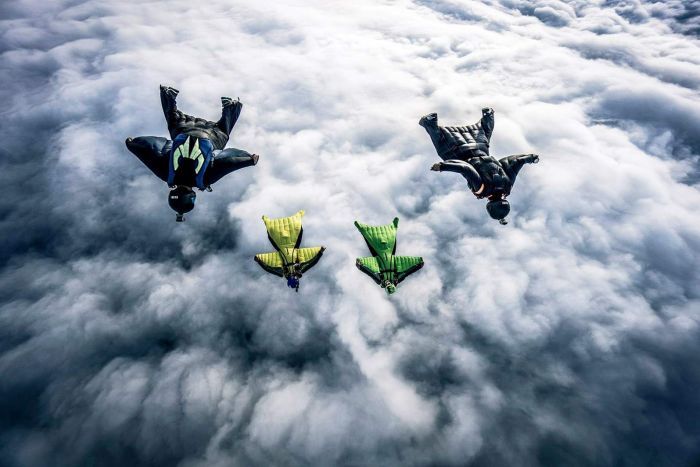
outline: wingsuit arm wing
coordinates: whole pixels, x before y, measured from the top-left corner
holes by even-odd
[[[513,184],[517,176],[522,167],[527,163],[537,163],[539,160],[539,156],[535,154],[520,154],[506,157],[499,160],[499,162],[510,179]]]
[[[239,149],[230,148],[220,151],[214,158],[211,165],[207,170],[205,174],[205,185],[209,185],[213,184],[228,174],[232,172],[246,167],[253,166],[257,163],[257,158],[246,151]]]
[[[411,274],[417,271],[423,267],[424,263],[422,257],[408,256],[394,256],[395,263],[397,272],[397,282],[399,283]]]
[[[461,174],[467,181],[469,186],[472,191],[478,191],[483,182],[479,173],[470,163],[459,160],[449,160],[447,161],[441,162],[434,165],[440,172],[445,171],[453,172]]]
[[[254,259],[264,270],[277,276],[284,277],[283,261],[279,253],[275,252],[265,253],[255,255]]]
[[[381,285],[381,281],[380,270],[379,265],[375,257],[361,257],[356,259],[356,265],[358,269],[369,276],[379,285]]]
[[[162,180],[167,182],[168,176],[169,153],[172,147],[172,141],[165,138],[152,136],[143,136],[135,138],[128,138],[125,143],[130,152],[131,152],[158,177]]]
[[[325,250],[325,247],[310,247],[306,248],[301,248],[297,249],[297,255],[298,261],[300,265],[300,272],[303,273],[313,267],[319,261]]]

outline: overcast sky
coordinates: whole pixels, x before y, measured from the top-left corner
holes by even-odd
[[[0,466],[232,466],[266,465],[499,466],[692,466],[700,462],[700,13],[699,1],[415,0],[150,1],[10,0],[0,3],[0,96],[2,117],[0,231]],[[190,114],[217,120],[222,96],[239,97],[245,106],[229,144],[260,155],[259,165],[233,173],[199,196],[196,209],[179,225],[167,204],[167,188],[123,146],[126,136],[168,135],[158,96],[159,83],[179,88],[179,107]],[[498,158],[517,153],[540,153],[540,164],[523,168],[510,198],[512,209],[507,227],[493,221],[459,175],[428,170],[439,159],[418,118],[437,111],[442,125],[473,124],[487,105],[497,112],[490,153]],[[298,295],[253,262],[253,254],[271,250],[260,216],[283,217],[305,209],[303,246],[327,246],[322,261],[303,278]],[[398,254],[423,256],[426,265],[389,296],[353,265],[368,250],[352,223],[387,224],[399,216]]]

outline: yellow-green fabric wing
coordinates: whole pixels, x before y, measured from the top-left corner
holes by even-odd
[[[287,248],[292,248],[299,245],[302,228],[301,220],[304,214],[303,210],[289,217],[273,219],[263,215],[263,219],[269,236],[273,243],[278,249]]]
[[[280,254],[277,252],[272,252],[270,253],[264,253],[255,255],[255,261],[266,271],[279,276],[284,277],[283,261]]]
[[[412,256],[394,256],[394,258],[397,276],[397,281],[400,282],[406,278],[409,275],[418,270],[422,268],[424,263],[422,257]]]
[[[297,261],[300,265],[300,268],[302,273],[308,270],[316,264],[321,257],[325,249],[324,247],[309,247],[307,248],[300,248],[296,250],[297,257]]]
[[[289,217],[272,219],[264,215],[263,218],[268,234],[270,240],[275,247],[284,257],[285,263],[294,263],[293,252],[300,245],[302,234],[302,225],[301,221],[305,211],[301,210]]]
[[[254,258],[262,268],[269,272],[279,276],[287,278],[287,285],[298,290],[299,286],[299,280],[305,272],[312,268],[320,259],[325,249],[324,247],[313,247],[299,248],[303,235],[302,218],[306,212],[302,210],[291,216],[273,219],[262,215],[270,241],[277,251],[273,253],[258,254]]]
[[[381,284],[380,268],[376,257],[361,257],[356,259],[356,266],[363,272],[371,277],[377,284]]]

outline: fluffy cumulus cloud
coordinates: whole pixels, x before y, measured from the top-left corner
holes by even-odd
[[[0,220],[0,462],[6,466],[140,465],[220,466],[241,465],[674,465],[694,465],[700,461],[700,184],[700,46],[698,42],[698,2],[621,1],[419,0],[336,2],[314,1],[62,1],[12,0],[1,4],[0,68],[3,127]],[[216,120],[221,96],[240,96],[245,106],[230,144],[262,155],[258,166],[236,172],[199,197],[198,208],[180,225],[166,204],[167,188],[123,147],[126,136],[167,134],[157,93],[160,82],[179,88],[179,106],[189,113]],[[524,168],[511,197],[511,222],[506,228],[492,221],[458,175],[427,170],[438,158],[417,119],[434,110],[445,125],[477,121],[484,105],[497,109],[492,154],[539,153],[541,164]],[[270,250],[260,216],[283,217],[305,208],[305,245],[326,245],[327,253],[295,294],[252,262],[252,254]],[[354,267],[354,258],[368,253],[352,222],[386,223],[399,215],[399,253],[423,255],[427,265],[390,297]]]

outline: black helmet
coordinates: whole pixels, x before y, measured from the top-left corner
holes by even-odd
[[[510,210],[510,206],[508,201],[504,199],[500,199],[496,200],[492,200],[487,203],[486,207],[489,214],[493,219],[499,220],[500,223],[504,225],[508,222],[504,219],[508,214]]]
[[[169,205],[173,210],[177,212],[176,221],[181,222],[184,220],[184,214],[191,211],[195,206],[196,194],[192,189],[184,186],[179,186],[170,191],[168,198]]]

